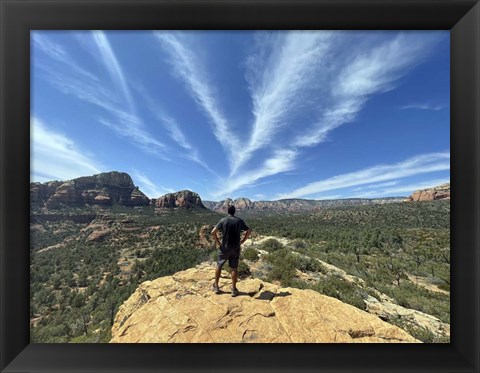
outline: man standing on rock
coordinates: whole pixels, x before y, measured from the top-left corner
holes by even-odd
[[[211,233],[217,244],[220,245],[220,249],[218,257],[217,267],[215,273],[215,282],[212,287],[214,292],[218,294],[220,293],[219,286],[219,280],[222,268],[226,261],[228,260],[231,269],[232,283],[232,296],[237,296],[239,293],[236,287],[238,272],[238,266],[241,246],[248,238],[251,232],[251,230],[242,219],[235,217],[235,206],[228,206],[228,216],[221,219]],[[222,232],[222,242],[220,242],[217,234],[218,229]],[[246,232],[242,240],[240,240],[241,231],[246,231]]]

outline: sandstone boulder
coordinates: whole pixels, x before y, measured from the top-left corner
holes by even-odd
[[[376,316],[367,313],[333,298],[322,295],[312,290],[303,290],[292,288],[284,288],[256,279],[249,279],[238,282],[239,296],[232,298],[229,292],[230,282],[229,277],[222,277],[220,281],[222,293],[217,295],[210,290],[214,275],[214,268],[209,264],[205,263],[194,268],[154,280],[142,283],[124,304],[119,309],[113,326],[111,343],[203,342],[210,343],[222,342],[299,343],[305,342],[340,343],[377,342],[410,343],[418,341],[402,329],[385,322]]]

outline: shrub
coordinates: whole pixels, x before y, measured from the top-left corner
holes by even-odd
[[[295,239],[291,244],[292,248],[295,250],[300,250],[308,248],[306,242],[300,239]]]
[[[297,259],[296,255],[291,253],[288,249],[281,249],[267,256],[267,261],[271,263],[272,267],[268,276],[268,281],[276,280],[280,281],[283,286],[292,286],[296,270],[297,264]]]
[[[249,266],[242,260],[239,261],[238,270],[238,276],[241,278],[245,278],[249,276],[251,274]]]
[[[243,250],[242,253],[243,258],[248,259],[246,260],[254,261],[258,260],[259,252],[255,249],[250,247]]]
[[[445,283],[441,283],[443,284],[438,285],[438,288],[442,290],[449,291],[450,291],[450,284]]]
[[[325,295],[333,297],[338,299],[345,303],[352,305],[360,309],[365,310],[365,304],[362,297],[361,290],[354,285],[344,280],[339,277],[333,275],[319,281],[313,288],[315,290]]]
[[[210,257],[213,262],[217,262],[218,260],[219,254],[218,250],[216,250],[212,252],[210,256]]]
[[[245,278],[251,275],[250,269],[248,265],[242,260],[240,260],[238,266],[237,270],[238,272],[238,277],[241,278]],[[231,273],[231,269],[228,264],[228,261],[227,261],[223,268],[224,269],[228,272]]]
[[[322,265],[315,259],[309,257],[299,256],[296,259],[296,268],[300,270],[301,271],[320,272],[324,272],[324,269]]]
[[[273,252],[284,248],[283,244],[277,240],[272,238],[271,238],[267,240],[266,240],[262,243],[260,247],[265,250],[271,252]]]

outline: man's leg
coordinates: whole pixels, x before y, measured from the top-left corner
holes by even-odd
[[[237,296],[239,293],[237,287],[236,288],[238,274],[239,254],[238,252],[238,256],[236,255],[233,257],[229,258],[229,264],[231,268],[232,286],[232,296]]]
[[[236,286],[238,274],[238,269],[236,268],[232,269],[231,273],[232,279],[232,288],[235,289],[236,289]]]
[[[227,259],[225,259],[223,254],[220,250],[215,273],[215,278],[214,283],[212,287],[214,292],[218,294],[220,293],[219,284],[219,280],[221,273],[222,268],[225,263]]]
[[[218,288],[219,283],[219,279],[221,274],[222,266],[219,264],[218,263],[216,268],[215,275],[215,283],[214,283]]]

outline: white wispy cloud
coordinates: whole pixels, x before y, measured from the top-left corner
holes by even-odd
[[[91,119],[95,119],[101,124],[109,128],[119,136],[129,140],[133,144],[148,153],[166,160],[170,159],[167,155],[168,147],[146,130],[141,118],[136,113],[133,99],[122,69],[105,34],[101,30],[90,33],[101,55],[100,61],[105,65],[113,83],[116,89],[114,89],[103,81],[86,70],[82,77],[72,73],[72,69],[55,70],[43,65],[39,65],[47,81],[64,94],[70,95],[104,110],[105,114]],[[48,50],[51,56],[71,67],[70,62],[72,58],[63,47],[54,43],[43,35],[35,35],[40,41],[41,48]]]
[[[425,189],[441,185],[450,182],[450,178],[441,178],[420,182],[413,184],[403,185],[393,188],[382,189],[360,193],[355,194],[343,198],[374,198],[388,196],[398,196],[410,194],[417,190]]]
[[[151,96],[147,92],[144,87],[137,84],[136,89],[139,91],[143,98],[143,100],[147,107],[153,115],[160,123],[163,128],[165,128],[170,138],[183,149],[189,151],[189,152],[194,150],[193,146],[187,139],[185,135],[180,126],[174,118],[167,113],[160,102],[153,100]]]
[[[231,172],[231,176],[244,164],[250,159],[255,151],[269,144],[276,133],[289,124],[289,120],[305,106],[307,101],[318,95],[317,90],[323,80],[321,75],[316,74],[324,64],[328,53],[334,39],[334,32],[291,31],[287,33],[258,33],[255,53],[247,58],[247,78],[252,96],[254,121],[248,142],[236,155]]]
[[[447,106],[441,105],[435,105],[427,103],[416,103],[418,104],[413,104],[405,105],[401,107],[402,110],[413,109],[425,110],[438,111],[443,109]]]
[[[137,88],[141,93],[144,100],[148,108],[166,130],[170,138],[184,150],[180,155],[184,158],[190,160],[200,165],[216,177],[219,178],[219,175],[200,157],[198,149],[189,142],[177,121],[165,111],[161,104],[153,100],[143,87],[137,85]]]
[[[32,51],[38,50],[44,53],[54,60],[69,67],[69,69],[80,77],[83,78],[98,82],[99,80],[97,76],[84,68],[80,66],[76,63],[74,58],[66,51],[64,47],[54,42],[44,35],[41,34],[37,31],[33,31],[31,34],[33,45]]]
[[[133,170],[132,177],[135,181],[135,185],[139,186],[139,189],[144,193],[150,198],[157,198],[162,196],[168,193],[173,193],[174,190],[155,183],[150,179],[143,173],[137,170]]]
[[[163,112],[157,112],[157,118],[162,122],[166,129],[169,135],[179,146],[188,151],[194,152],[193,146],[188,142],[184,134],[176,120],[171,117]]]
[[[179,35],[175,35],[170,32],[159,32],[154,33],[157,39],[160,43],[170,59],[170,63],[173,68],[176,75],[187,87],[195,101],[207,116],[213,128],[213,134],[225,150],[230,159],[239,147],[239,141],[237,137],[230,129],[228,122],[218,104],[209,79],[200,59]]]
[[[233,178],[242,165],[246,164],[258,149],[275,144],[274,134],[298,120],[298,113],[304,110],[313,112],[319,119],[311,125],[304,125],[305,129],[302,133],[278,146],[295,154],[301,154],[301,148],[314,146],[324,141],[331,131],[347,123],[354,121],[371,96],[391,90],[395,87],[399,79],[407,73],[411,67],[421,62],[428,52],[435,37],[418,39],[414,34],[404,33],[378,44],[376,39],[360,46],[348,45],[346,34],[331,32],[304,32],[292,31],[282,40],[271,33],[259,38],[262,48],[248,60],[248,78],[252,94],[254,123],[249,142],[236,154],[230,176]],[[343,49],[342,61],[347,61],[346,65],[339,65],[337,58],[338,48]],[[256,171],[262,176],[262,168]],[[237,183],[241,188],[244,183]]]
[[[54,131],[48,128],[39,118],[31,117],[30,122],[31,132],[31,181],[61,180],[67,180],[82,176],[100,173],[104,168],[97,160],[84,149],[80,148],[72,139],[65,135]]]
[[[243,172],[236,176],[227,178],[221,182],[216,191],[211,194],[216,198],[224,198],[229,196],[229,194],[244,187],[250,187],[259,180],[266,177],[289,171],[295,168],[294,160],[296,157],[296,152],[292,150],[278,150],[274,152],[273,156],[265,160],[261,166],[255,169],[249,171]]]
[[[400,179],[405,177],[450,169],[450,155],[447,151],[443,153],[433,153],[416,156],[395,164],[379,165],[371,167],[361,170],[332,177],[322,180],[310,183],[302,187],[287,193],[279,194],[276,198],[300,198],[321,193],[327,191],[334,190],[377,182],[381,182]]]
[[[414,34],[404,33],[384,42],[378,46],[371,46],[365,50],[354,49],[352,55],[348,56],[351,61],[339,71],[331,85],[332,89],[330,97],[331,102],[328,108],[321,114],[320,118],[313,128],[298,136],[293,145],[301,147],[312,146],[324,141],[328,133],[342,125],[354,121],[370,97],[374,95],[394,89],[398,80],[406,74],[410,68],[421,62],[425,57],[435,41],[435,37],[427,38],[417,38]]]
[[[314,196],[310,199],[319,200],[333,200],[343,198],[342,195],[338,194],[334,194],[332,195],[320,195]]]
[[[97,31],[92,31],[93,38],[98,48],[102,57],[102,61],[108,72],[113,82],[118,89],[122,92],[125,99],[128,105],[129,105],[130,111],[134,112],[134,103],[123,71],[109,42],[107,37],[103,31],[95,30]]]
[[[356,188],[351,191],[353,191],[357,192],[358,191],[362,191],[368,189],[373,189],[391,186],[396,185],[399,183],[399,180],[395,180],[393,181],[382,183],[377,183]]]
[[[126,112],[120,109],[120,105],[116,100],[115,94],[104,85],[99,82],[94,82],[87,79],[81,79],[73,76],[65,72],[53,71],[50,69],[42,66],[41,68],[47,81],[58,90],[64,94],[74,96],[80,100],[97,106],[115,115],[122,116],[126,116]]]
[[[166,145],[157,139],[144,129],[139,117],[128,111],[123,110],[114,92],[101,84],[75,78],[66,74],[46,71],[45,74],[51,84],[64,94],[71,95],[81,100],[96,106],[105,111],[105,114],[93,119],[112,130],[119,136],[127,139],[132,143],[146,152],[159,156],[160,158],[167,159],[166,155],[167,149]]]
[[[151,136],[149,133],[138,127],[131,126],[128,121],[117,120],[115,123],[107,119],[99,117],[97,121],[113,131],[119,136],[129,139],[133,144],[139,147],[146,152],[168,161],[170,159],[167,154],[168,149],[166,145]]]

